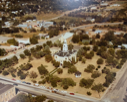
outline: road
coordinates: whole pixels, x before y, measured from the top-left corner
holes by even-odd
[[[102,102],[126,102],[123,100],[125,97],[126,94],[127,96],[127,89],[126,91],[127,87],[127,61],[123,66],[122,68],[118,73],[116,77],[116,80],[113,82],[108,91],[104,96],[102,99]]]
[[[82,29],[80,28],[91,27],[96,25],[100,26],[107,25],[116,25],[123,24],[123,22],[117,22],[115,23],[97,23],[84,25],[76,27],[71,28],[71,30]]]
[[[95,99],[85,97],[78,95],[74,94],[76,95],[70,95],[68,92],[65,96],[54,93],[52,93],[48,91],[46,90],[48,89],[43,89],[39,87],[31,85],[23,84],[24,83],[19,83],[10,79],[5,78],[1,76],[0,78],[0,82],[2,83],[9,84],[17,83],[19,85],[15,87],[20,90],[21,91],[22,91],[34,94],[35,95],[42,95],[43,94],[47,96],[47,98],[49,98],[59,102],[97,102],[97,100]]]

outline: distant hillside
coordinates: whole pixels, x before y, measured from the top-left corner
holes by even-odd
[[[60,10],[64,11],[67,10],[71,10],[79,7],[80,6],[87,5],[96,4],[98,3],[92,0],[90,0],[86,2],[84,1],[83,3],[83,0],[26,0],[28,1],[24,0],[19,0],[22,5],[23,3],[26,4],[22,6],[23,10],[27,11],[28,13],[31,12],[43,11],[46,12],[54,12]]]

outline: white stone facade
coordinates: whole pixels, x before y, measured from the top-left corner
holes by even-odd
[[[68,50],[68,46],[66,40],[64,40],[63,49],[64,50],[60,50],[60,48],[56,48],[56,47],[50,49],[52,55],[57,62],[60,62],[60,67],[62,67],[62,66],[64,62],[64,61],[71,62],[73,58],[76,62],[77,55],[77,51],[75,50],[71,50],[73,51]]]

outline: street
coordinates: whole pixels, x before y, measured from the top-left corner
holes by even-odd
[[[97,100],[93,98],[90,98],[81,96],[74,94],[76,95],[71,95],[68,93],[67,92],[65,96],[58,94],[49,92],[49,91],[45,89],[41,89],[43,88],[37,86],[29,85],[23,83],[19,83],[10,79],[5,78],[1,76],[0,78],[0,82],[3,83],[10,84],[17,83],[18,85],[19,86],[14,86],[21,91],[27,92],[35,95],[42,95],[42,94],[47,96],[47,98],[49,98],[59,102],[97,102]]]

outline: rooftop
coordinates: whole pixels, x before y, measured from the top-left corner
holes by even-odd
[[[14,87],[13,85],[5,84],[0,83],[0,94],[4,93],[5,92],[11,88]]]

